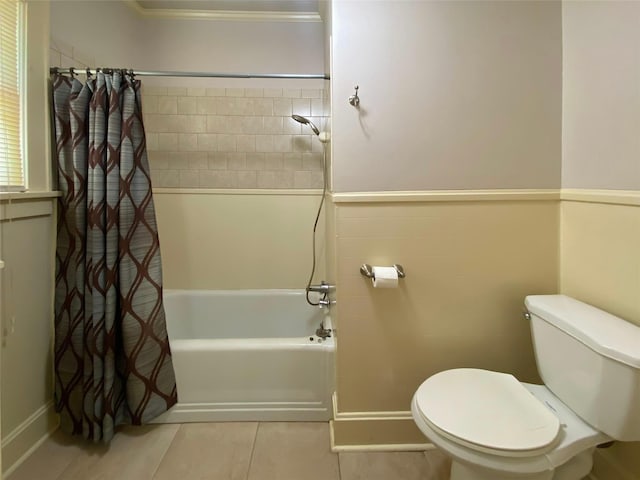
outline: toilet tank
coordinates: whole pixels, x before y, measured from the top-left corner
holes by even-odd
[[[536,360],[541,378],[549,389],[586,422],[614,439],[622,441],[640,441],[640,327],[594,307],[564,295],[526,296],[525,305],[530,314],[531,329]]]

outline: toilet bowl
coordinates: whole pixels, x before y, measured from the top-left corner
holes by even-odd
[[[588,475],[592,467],[592,455],[596,446],[612,441],[640,441],[640,370],[640,328],[608,313],[564,295],[527,296],[525,303],[527,310],[525,317],[530,323],[537,366],[544,385],[521,384],[514,376],[504,373],[468,368],[448,370],[435,374],[423,382],[414,395],[411,406],[413,419],[418,427],[432,443],[452,458],[451,480],[580,480]]]
[[[544,386],[520,383],[512,375],[476,369],[455,369],[442,372],[431,377],[418,388],[412,400],[412,414],[417,426],[433,443],[452,458],[451,480],[577,480],[585,477],[591,469],[593,447],[611,440],[608,436],[591,427],[576,415]]]

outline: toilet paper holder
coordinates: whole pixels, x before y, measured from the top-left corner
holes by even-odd
[[[360,273],[364,276],[370,278],[374,278],[374,274],[371,265],[367,264],[363,264],[360,268]],[[402,265],[397,264],[393,264],[393,266],[397,272],[399,278],[405,278],[405,273]]]

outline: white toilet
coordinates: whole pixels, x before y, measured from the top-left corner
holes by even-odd
[[[417,426],[438,447],[452,458],[451,480],[578,480],[587,476],[592,467],[592,455],[596,446],[613,440],[626,441],[640,441],[640,327],[564,295],[527,296],[525,303],[530,321],[537,364],[544,386],[521,383],[511,375],[478,369],[456,369],[441,372],[427,379],[417,390],[412,400],[412,413]]]

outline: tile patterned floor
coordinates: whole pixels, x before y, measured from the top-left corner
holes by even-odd
[[[8,480],[264,480],[444,480],[449,478],[450,462],[436,449],[425,452],[354,452],[335,454],[330,451],[328,423],[239,422],[235,423],[223,423],[155,425],[136,428],[124,427],[108,446],[80,445],[57,432],[48,440],[11,475]]]

